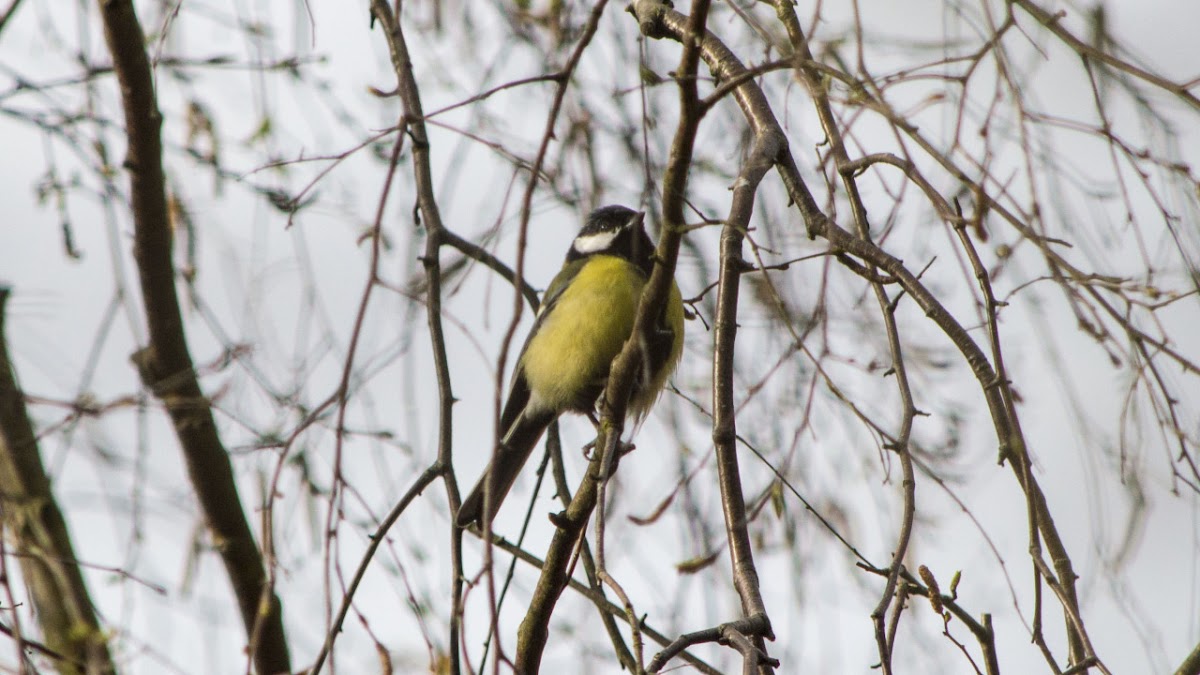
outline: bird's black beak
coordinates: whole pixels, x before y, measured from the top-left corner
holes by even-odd
[[[645,211],[638,211],[633,214],[627,224],[625,229],[635,229],[643,225],[645,216]]]

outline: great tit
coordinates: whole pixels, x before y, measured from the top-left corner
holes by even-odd
[[[592,211],[567,253],[563,266],[546,291],[535,320],[518,359],[500,419],[499,446],[485,472],[461,506],[456,519],[460,528],[476,522],[482,527],[485,491],[491,490],[491,514],[495,514],[548,425],[564,412],[592,414],[609,376],[610,367],[631,335],[640,298],[654,266],[654,245],[643,227],[644,213],[613,205]],[[640,366],[628,406],[628,414],[639,422],[652,407],[682,355],[684,313],[680,291],[672,279],[668,299],[649,336],[642,340]]]

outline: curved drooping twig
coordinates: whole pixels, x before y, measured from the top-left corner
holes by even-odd
[[[685,646],[690,637],[701,636],[733,645],[742,653],[745,672],[770,672],[776,664],[766,652],[764,639],[774,638],[755,567],[736,449],[737,435],[733,395],[735,347],[740,276],[748,267],[742,256],[743,237],[748,228],[757,187],[787,143],[760,89],[748,79],[732,92],[753,124],[754,142],[733,186],[733,197],[721,236],[717,310],[714,322],[713,413],[713,440],[735,587],[742,602],[743,620],[686,636],[653,659],[649,670],[658,671],[678,646]],[[691,143],[702,112],[695,90],[696,59],[703,59],[718,80],[731,79],[744,69],[734,55],[697,20],[680,15],[659,2],[636,2],[633,10],[643,34],[656,38],[671,37],[684,45],[678,77],[681,90],[681,131],[685,120],[693,124],[686,157],[679,156],[681,135],[677,134],[664,187],[664,221],[682,225],[683,177],[690,166]]]
[[[405,510],[426,487],[440,477],[444,481],[452,511],[458,507],[459,495],[452,468],[452,408],[454,400],[449,373],[449,365],[442,326],[440,249],[449,233],[444,227],[434,192],[428,139],[420,95],[400,20],[386,1],[376,0],[371,3],[371,21],[378,20],[382,27],[397,80],[397,90],[404,112],[399,132],[411,137],[418,212],[423,220],[427,233],[425,253],[422,259],[425,268],[427,317],[438,389],[438,456],[417,478],[379,526],[369,546],[362,556],[351,584],[347,589],[310,672],[317,674],[329,656],[362,579],[377,549],[391,527]],[[452,609],[448,640],[448,672],[459,673],[463,576],[461,550],[461,531],[451,526],[450,535]],[[404,138],[400,137],[395,143],[386,182],[377,212],[374,226],[372,277],[368,282],[366,294],[377,280],[374,276],[385,204]],[[344,408],[346,385],[344,381],[340,390]],[[361,308],[365,310],[367,300],[365,295]]]
[[[1032,530],[1031,555],[1038,570],[1060,600],[1067,620],[1072,663],[1090,663],[1104,670],[1088,638],[1079,609],[1071,561],[1049,511],[1046,500],[1031,471],[1031,462],[1006,380],[999,376],[984,352],[954,317],[904,264],[864,237],[854,235],[823,213],[800,174],[784,136],[759,86],[750,81],[739,85],[732,91],[757,139],[775,136],[784,140],[771,158],[802,218],[809,235],[826,239],[835,252],[849,254],[895,279],[954,344],[974,374],[984,394],[994,426],[1002,459],[1008,463],[1027,498],[1027,510]],[[683,41],[687,34],[688,18],[653,0],[638,2],[635,10],[644,35]],[[700,52],[718,82],[742,76],[746,69],[719,40],[709,34],[701,42]],[[794,44],[805,48],[796,52],[797,68],[820,82],[790,4],[780,2],[776,6]],[[820,111],[828,112],[828,99],[813,95]],[[1042,558],[1042,545],[1048,550],[1051,565]],[[896,570],[889,574],[890,585],[896,584]]]

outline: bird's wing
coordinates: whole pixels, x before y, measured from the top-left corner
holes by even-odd
[[[530,343],[554,308],[565,290],[583,267],[584,259],[566,264],[554,278],[544,293],[534,322],[521,349],[510,384],[508,397],[500,417],[500,437],[504,438],[511,430],[518,417],[530,400],[531,394],[528,384],[525,378],[522,360]]]
[[[544,320],[552,311],[565,290],[586,264],[587,258],[567,263],[553,279],[543,295],[534,325],[529,334],[531,338],[537,331]]]

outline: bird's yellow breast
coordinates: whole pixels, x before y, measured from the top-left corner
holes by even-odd
[[[592,401],[578,401],[579,393],[603,384],[611,365],[631,333],[638,303],[646,280],[640,270],[625,260],[614,256],[598,255],[590,257],[562,293],[527,346],[521,362],[531,392],[544,405],[560,410],[590,406]]]

